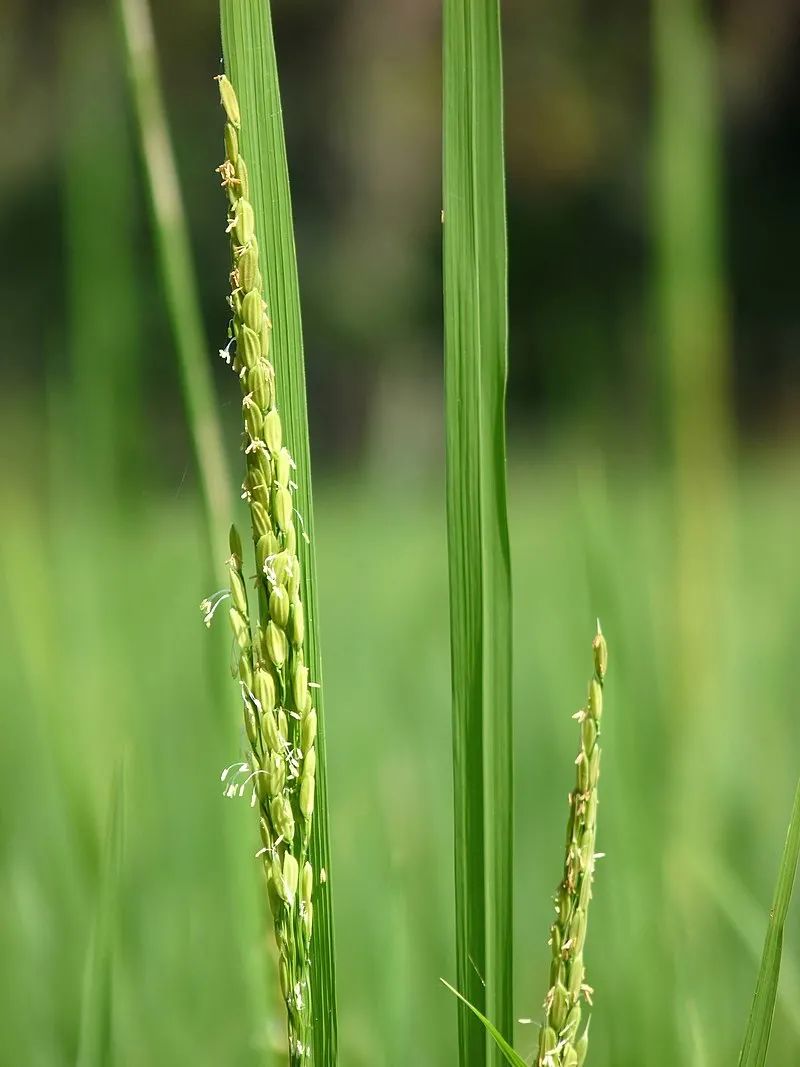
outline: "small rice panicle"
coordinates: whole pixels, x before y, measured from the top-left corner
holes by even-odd
[[[607,644],[598,624],[593,644],[594,671],[589,684],[586,706],[575,715],[580,727],[580,747],[576,762],[576,784],[569,796],[569,815],[567,829],[564,875],[555,898],[556,918],[551,928],[550,946],[552,954],[549,989],[545,1001],[545,1021],[540,1033],[537,1067],[582,1067],[587,1056],[589,1023],[582,1024],[582,1000],[591,1004],[592,990],[586,981],[584,954],[588,915],[596,858],[595,843],[600,761],[600,732],[603,707],[603,689],[607,665]]]
[[[218,170],[228,201],[227,231],[231,242],[230,305],[232,315],[228,343],[220,354],[232,367],[240,382],[245,470],[241,496],[249,507],[255,568],[254,593],[256,604],[251,617],[243,542],[234,526],[230,531],[229,591],[203,603],[207,623],[223,600],[228,603],[248,746],[247,757],[222,773],[226,796],[248,796],[258,815],[261,844],[258,855],[263,867],[276,938],[281,995],[286,1008],[290,1067],[302,1067],[310,1062],[311,1007],[310,960],[315,875],[308,856],[314,807],[317,719],[312,681],[304,658],[305,622],[297,544],[299,516],[294,507],[294,461],[284,443],[270,352],[271,323],[265,300],[246,165],[239,151],[240,110],[234,87],[225,75],[218,78],[221,102],[226,115],[225,158]]]

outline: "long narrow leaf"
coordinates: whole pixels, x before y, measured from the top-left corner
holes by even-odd
[[[447,989],[451,991],[465,1007],[477,1018],[494,1041],[508,1063],[513,1067],[529,1067],[526,1063],[497,1029],[492,1022],[488,1019],[464,997],[449,983],[445,979],[440,979]]]
[[[498,0],[444,0],[444,277],[448,535],[449,548],[455,828],[456,949],[458,983],[470,1005],[490,1016],[507,1040],[512,1037],[512,880],[511,605],[505,474],[505,396],[507,369],[507,264],[502,112],[502,66]],[[480,1067],[487,1059],[485,1032],[462,1004],[459,1015],[459,1046],[461,1067]],[[501,1062],[493,1048],[490,1062]]]
[[[112,1067],[115,1059],[113,1033],[113,972],[119,892],[124,844],[124,764],[120,762],[112,782],[106,838],[102,856],[102,864],[98,898],[85,975],[81,1009],[80,1031],[77,1067]]]
[[[772,906],[770,911],[760,968],[744,1041],[739,1060],[739,1067],[763,1067],[767,1055],[775,1006],[781,961],[784,928],[793,889],[800,852],[800,783],[798,783],[793,804],[792,812]]]
[[[118,0],[128,64],[129,75],[150,191],[154,227],[164,288],[177,350],[189,425],[194,447],[206,514],[208,542],[214,570],[221,567],[227,555],[227,531],[231,512],[228,475],[209,361],[209,348],[205,338],[183,201],[162,98],[152,24],[147,0]]]
[[[236,89],[244,118],[242,129],[243,154],[248,162],[265,289],[273,325],[272,354],[288,446],[297,463],[297,505],[308,542],[300,539],[298,547],[303,577],[302,597],[306,608],[306,638],[311,676],[321,681],[310,466],[303,341],[293,221],[278,76],[269,3],[264,0],[221,0],[223,50],[227,72]],[[326,872],[327,880],[321,883],[315,896],[312,953],[313,1046],[315,1067],[331,1067],[337,1060],[337,1032],[327,804],[326,799],[325,742],[322,690],[317,690],[318,721],[316,791],[311,853],[314,870]]]

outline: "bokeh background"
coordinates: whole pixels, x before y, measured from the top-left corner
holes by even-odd
[[[792,0],[510,1],[504,4],[510,276],[510,495],[516,623],[516,1014],[537,1020],[546,981],[550,895],[559,877],[567,792],[596,614],[610,644],[598,883],[587,952],[595,999],[591,1059],[599,1067],[723,1066],[738,1054],[798,765],[797,652],[800,629],[800,359],[797,250],[800,244],[800,13]],[[4,121],[0,174],[1,379],[0,676],[4,713],[0,765],[0,1063],[38,1067],[75,1063],[83,988],[102,888],[103,846],[114,769],[125,761],[125,848],[114,926],[114,1041],[119,1065],[264,1063],[281,1038],[248,806],[222,799],[218,774],[241,750],[234,686],[226,686],[227,633],[203,629],[197,604],[213,587],[196,474],[114,4],[100,0],[2,0],[0,66]],[[453,978],[451,789],[441,346],[439,5],[429,0],[276,0],[274,7],[304,304],[325,670],[342,1065],[439,1067],[455,1062],[455,1007],[437,979]],[[161,74],[188,220],[206,337],[235,485],[238,401],[216,351],[225,341],[227,250],[216,175],[222,127],[212,78],[221,64],[217,8],[210,0],[156,0],[153,13]],[[796,921],[789,932],[770,1063],[800,1059],[800,964]],[[536,1025],[519,1024],[517,1047],[533,1050]]]

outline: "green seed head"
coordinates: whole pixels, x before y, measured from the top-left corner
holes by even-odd
[[[285,710],[281,706],[277,711],[278,730],[282,739],[286,739],[288,736],[288,719]]]
[[[269,610],[271,618],[277,626],[282,629],[286,629],[289,619],[290,609],[290,605],[287,591],[283,586],[277,585],[272,588],[269,598]]]
[[[242,365],[250,370],[256,366],[260,357],[260,346],[257,334],[246,325],[242,325],[239,330],[237,340],[237,353]]]
[[[285,747],[278,729],[277,719],[274,711],[270,710],[262,714],[261,722],[262,734],[265,746],[272,753],[281,753]]]
[[[254,747],[257,745],[259,736],[259,723],[257,713],[254,707],[250,701],[246,700],[244,705],[245,719],[245,727],[249,742]]]
[[[303,867],[301,882],[301,895],[303,900],[307,906],[311,904],[313,888],[313,868],[307,860]]]
[[[255,671],[254,678],[254,694],[258,700],[261,706],[262,714],[273,710],[276,705],[276,688],[273,676],[266,670],[262,666]]]
[[[289,977],[288,967],[285,960],[281,959],[279,963],[279,979],[281,991],[284,1000],[288,1002],[291,998],[291,985]]]
[[[568,989],[570,996],[574,999],[578,997],[583,983],[584,973],[584,967],[582,959],[574,959],[571,965],[569,974]]]
[[[305,633],[304,612],[303,603],[299,600],[295,600],[291,606],[291,611],[288,632],[291,643],[295,649],[299,649],[303,646]]]
[[[302,917],[304,933],[307,941],[310,942],[312,933],[313,921],[313,904],[309,902],[310,903],[305,904]]]
[[[256,500],[250,503],[251,518],[253,523],[254,530],[259,538],[272,531],[271,522],[268,515],[266,507],[260,501]]]
[[[554,987],[550,1013],[550,1019],[552,1024],[556,1031],[560,1032],[566,1022],[569,1006],[568,994],[566,989],[562,984],[558,984]]]
[[[239,183],[239,192],[242,197],[249,200],[249,178],[246,163],[240,154],[235,162],[235,171],[236,177]]]
[[[250,656],[246,654],[241,656],[239,660],[238,671],[239,678],[248,690],[252,690],[253,682],[253,676]]]
[[[558,1039],[555,1031],[549,1026],[544,1026],[540,1032],[540,1039],[539,1043],[540,1057],[544,1057],[556,1050],[558,1043]]]
[[[290,536],[294,528],[290,525],[287,530],[287,552],[289,556],[289,564],[286,575],[286,584],[290,599],[293,602],[299,598],[300,588],[300,568],[299,561],[293,550],[288,547]]]
[[[281,531],[286,531],[291,524],[293,511],[292,498],[289,490],[276,484],[272,494],[272,511],[276,522]]]
[[[286,795],[279,795],[274,797],[270,803],[270,814],[273,826],[278,836],[289,842],[294,840],[294,818],[290,801]]]
[[[571,950],[575,956],[581,955],[585,939],[586,927],[586,914],[583,909],[578,908],[572,918],[569,929],[569,939],[572,943]]]
[[[589,782],[589,762],[585,752],[580,752],[577,764],[577,786],[580,793],[584,793],[587,791]]]
[[[226,113],[229,123],[238,130],[241,125],[241,118],[238,100],[234,89],[228,78],[224,75],[220,75],[217,79],[218,80],[221,103]]]
[[[297,859],[289,851],[284,855],[283,872],[284,881],[290,897],[292,901],[297,893],[299,878],[299,867]]]
[[[263,425],[263,416],[261,410],[250,394],[246,394],[242,401],[243,414],[245,427],[251,440],[256,440],[260,439]],[[259,483],[263,482],[259,477]],[[253,488],[251,485],[251,492]]]
[[[284,760],[277,750],[270,752],[267,765],[267,788],[270,797],[276,797],[283,789],[286,779],[286,765]]]
[[[263,412],[269,408],[274,398],[272,387],[272,379],[267,369],[268,365],[259,355],[258,361],[248,370],[247,384],[254,400]]]
[[[287,641],[284,633],[271,619],[267,625],[265,633],[265,648],[270,662],[278,669],[282,668],[286,660],[287,652]]]
[[[275,478],[278,484],[284,489],[288,489],[289,482],[291,474],[291,456],[285,447],[279,451],[275,457]]]
[[[306,752],[303,763],[302,773],[303,777],[314,777],[316,769],[316,751],[315,747],[310,747]]]
[[[317,715],[316,711],[312,709],[305,716],[302,722],[301,729],[301,742],[302,750],[306,752],[309,751],[315,742],[317,734]]]
[[[248,294],[254,289],[255,281],[258,271],[258,250],[257,243],[255,237],[238,258],[237,267],[239,285],[243,293]],[[260,321],[257,325],[256,330],[260,330]]]
[[[306,820],[310,820],[313,816],[315,788],[315,778],[310,776],[304,776],[301,781],[299,800],[300,811]]]
[[[254,236],[255,219],[252,206],[247,199],[242,198],[236,201],[233,214],[232,227],[234,236],[239,246],[247,246]]]
[[[581,1016],[581,1007],[579,1002],[575,1002],[568,1015],[562,1031],[570,1040],[574,1039],[580,1024]],[[574,1000],[577,995],[573,995],[569,990],[570,999]]]
[[[263,301],[259,292],[251,288],[242,299],[241,308],[241,317],[244,325],[258,335],[261,324],[261,318],[263,314]]]
[[[279,547],[276,536],[271,532],[259,538],[256,544],[256,561],[259,572],[263,574],[266,561],[278,551]]]
[[[238,562],[240,568],[243,557],[243,548],[241,538],[235,525],[236,524],[232,524],[229,533],[229,545],[231,554]]]
[[[581,725],[582,744],[584,749],[587,753],[592,751],[597,735],[597,728],[594,719],[587,715],[584,719]]]
[[[308,668],[299,659],[295,665],[292,680],[292,690],[295,708],[301,711],[304,709],[308,695]]]
[[[587,713],[591,718],[598,722],[600,721],[602,714],[602,690],[600,685],[594,677],[589,684],[589,691]]]
[[[226,158],[230,163],[235,164],[239,155],[238,137],[236,129],[230,121],[225,125],[224,139]]]
[[[597,632],[593,642],[593,648],[595,672],[601,683],[604,681],[607,669],[608,657],[608,651],[606,641],[600,629],[599,620],[598,623]]]
[[[277,409],[273,407],[265,414],[264,423],[264,439],[270,451],[273,455],[280,451],[282,443],[282,431],[281,420],[279,415]]]
[[[232,560],[228,569],[228,576],[230,580],[230,601],[241,615],[247,618],[247,592],[244,586],[244,580]]]

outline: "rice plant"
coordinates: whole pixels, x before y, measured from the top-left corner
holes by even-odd
[[[434,318],[444,297],[444,350],[429,322],[428,350],[444,357],[444,419],[437,385],[391,398],[399,449],[424,428],[445,429],[446,457],[426,442],[420,473],[402,483],[365,430],[355,469],[344,470],[335,450],[362,397],[365,423],[379,420],[394,371],[379,367],[380,342],[352,306],[405,321],[398,342],[413,364],[415,330],[408,291],[381,305],[350,235],[355,213],[373,223],[359,183],[407,174],[356,97],[386,90],[432,139],[439,110],[437,62],[424,57],[434,89],[412,100],[405,54],[394,78],[371,32],[430,19],[430,5],[316,5],[272,5],[266,0],[220,0],[224,71],[215,105],[219,24],[161,4],[153,26],[146,0],[119,0],[121,55],[113,54],[109,10],[86,4],[59,17],[64,263],[51,250],[55,211],[38,222],[30,209],[54,171],[43,148],[54,110],[46,63],[35,81],[15,74],[16,8],[5,60],[16,89],[4,175],[13,194],[8,234],[21,236],[6,308],[46,305],[52,351],[37,352],[30,310],[11,339],[14,373],[0,400],[9,448],[0,491],[0,619],[7,621],[0,670],[7,712],[0,761],[3,1064],[163,1064],[322,1067],[345,1067],[547,1067],[780,1065],[798,1062],[796,917],[790,908],[800,847],[799,787],[771,901],[778,823],[797,773],[794,691],[800,572],[789,531],[800,524],[794,444],[738,463],[728,389],[728,327],[720,235],[724,113],[715,100],[716,24],[698,0],[655,0],[636,56],[653,58],[654,118],[626,158],[626,170],[653,144],[658,346],[666,373],[651,399],[672,425],[674,463],[664,468],[614,455],[601,412],[591,450],[585,429],[528,428],[523,342],[509,313],[502,44],[517,133],[509,142],[513,275],[535,309],[569,329],[582,310],[566,283],[549,309],[531,262],[570,242],[571,195],[549,234],[536,213],[564,196],[555,170],[599,164],[585,86],[612,18],[592,21],[578,70],[547,54],[570,141],[527,214],[519,125],[527,137],[552,100],[520,97],[531,55],[514,40],[519,20],[549,18],[566,42],[587,6],[506,5],[496,0],[443,0],[443,288],[430,279],[438,254],[427,248],[414,279]],[[314,536],[303,337],[284,121],[301,194],[299,238],[314,325],[313,385],[331,461],[314,470],[323,537]],[[580,679],[584,621],[599,610],[612,643],[612,676],[598,626],[587,700],[572,726],[559,711]],[[330,715],[339,956],[336,998],[323,703]],[[202,607],[233,655],[234,685],[195,617],[210,561],[227,581]],[[562,373],[576,410],[599,399],[586,368],[592,341]],[[128,162],[126,110],[116,98],[125,55],[145,181]],[[364,384],[336,356],[355,333],[376,347]],[[323,55],[348,88],[322,101],[304,63]],[[507,489],[506,396],[510,354],[517,428]],[[238,514],[221,442],[241,438]],[[622,376],[601,387],[609,412],[632,387]],[[434,196],[420,225],[437,246],[440,205]],[[335,234],[330,258],[317,254],[322,216]],[[438,176],[422,151],[410,164],[434,187]],[[131,454],[157,458],[131,485]],[[592,902],[598,846],[610,856]],[[571,235],[582,252],[592,229],[585,217]],[[614,137],[599,160],[609,190]],[[112,767],[117,749],[131,753],[124,777]],[[279,91],[273,8],[287,99]],[[655,376],[637,343],[637,374]],[[565,850],[560,811],[570,780]],[[331,144],[305,138],[327,123]],[[571,175],[581,200],[588,171]],[[155,45],[164,51],[162,94]]]

